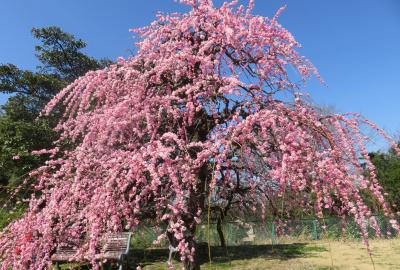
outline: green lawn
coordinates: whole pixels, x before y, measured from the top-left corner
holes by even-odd
[[[227,251],[217,247],[211,247],[212,260],[211,264],[208,257],[208,249],[206,246],[200,254],[201,262],[201,268],[204,270],[220,270],[224,269],[241,270],[265,270],[269,269],[290,270],[391,270],[400,269],[400,238],[386,240],[384,239],[371,240],[370,245],[372,252],[372,261],[368,254],[366,246],[359,241],[330,241],[324,240],[305,243],[297,243],[273,245],[246,245],[227,248]],[[133,249],[131,253],[131,269],[135,269],[138,262],[141,265],[143,270],[169,270],[166,261],[168,257],[168,249],[154,248],[156,249]],[[71,264],[69,265],[63,265],[62,269],[89,269],[86,267],[79,267]],[[173,269],[182,269],[181,264],[175,260]]]
[[[212,248],[212,263],[210,264],[207,254],[202,253],[202,269],[264,270],[269,269],[295,270],[312,269],[320,270],[335,269],[339,270],[400,269],[400,239],[394,239],[390,240],[371,240],[370,245],[372,249],[372,254],[373,264],[365,246],[359,241],[350,241],[346,242],[336,241],[318,241],[307,243],[299,243],[275,245],[258,245],[230,247],[225,251],[219,248]],[[168,270],[166,262],[168,251],[160,249],[154,249],[152,250],[134,250],[132,254],[136,254],[136,260],[141,261],[144,270]],[[175,269],[181,269],[180,262],[175,262]]]

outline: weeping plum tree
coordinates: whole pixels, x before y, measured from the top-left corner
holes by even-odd
[[[365,146],[367,140],[362,131],[366,125],[377,130],[390,141],[385,133],[360,115],[323,113],[307,103],[299,91],[310,76],[319,76],[314,66],[297,52],[299,45],[290,33],[277,22],[280,11],[271,19],[252,14],[253,0],[245,8],[234,1],[215,8],[211,0],[180,0],[193,8],[186,14],[159,15],[157,20],[148,26],[134,31],[140,36],[137,55],[102,70],[89,72],[65,88],[47,106],[44,113],[49,114],[56,105],[65,105],[64,116],[56,128],[61,135],[54,148],[37,152],[52,154],[46,165],[31,173],[37,191],[30,200],[30,208],[22,218],[9,225],[0,235],[1,269],[48,269],[51,255],[59,245],[77,245],[76,259],[92,258],[94,268],[101,240],[111,232],[133,230],[147,221],[160,226],[168,224],[168,234],[174,236],[185,269],[199,269],[196,253],[195,228],[213,207],[228,208],[232,206],[249,209],[261,209],[262,216],[290,214],[290,208],[300,206],[322,218],[326,207],[341,216],[351,215],[360,226],[364,238],[368,237],[367,222],[380,231],[363,199],[363,191],[367,191],[376,198],[385,214],[391,218],[392,226],[398,230],[395,215],[387,205]],[[287,73],[290,66],[297,70],[297,79]],[[285,202],[285,210],[278,210],[277,201]],[[288,93],[283,101],[278,98],[280,92]],[[364,156],[368,173],[359,161]],[[89,240],[86,244],[78,245],[83,237]],[[166,236],[166,231],[160,233],[159,240]]]

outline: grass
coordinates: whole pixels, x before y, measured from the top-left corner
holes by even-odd
[[[372,263],[365,245],[359,241],[349,241],[345,242],[339,241],[315,241],[308,243],[298,243],[275,245],[254,245],[230,247],[225,251],[219,248],[212,247],[212,263],[210,264],[207,255],[202,252],[200,261],[202,265],[202,269],[211,270],[227,269],[238,270],[262,270],[271,269],[294,270],[312,269],[321,270],[379,270],[400,269],[400,238],[387,240],[383,239],[371,240],[370,243],[374,265]],[[168,251],[164,249],[149,249],[145,250],[133,250],[137,262],[141,262],[143,270],[167,270],[168,268],[166,263]],[[180,262],[175,262],[175,269],[181,269]]]
[[[291,243],[275,245],[245,245],[228,247],[226,251],[218,247],[211,247],[212,259],[211,263],[209,262],[207,246],[200,250],[200,261],[202,270],[221,270],[225,269],[238,270],[265,270],[269,269],[290,270],[391,270],[400,269],[400,238],[393,239],[380,239],[370,240],[370,246],[374,263],[373,266],[366,247],[361,241],[354,240],[345,242],[341,241],[323,240],[304,243]],[[154,248],[152,249],[133,249],[131,253],[131,269],[135,269],[137,264],[141,265],[143,270],[168,270],[167,262],[168,254],[168,249]],[[181,264],[175,260],[173,269],[182,269]],[[62,269],[71,269],[72,264],[68,265],[64,265]],[[90,269],[86,267],[75,267],[72,269]]]

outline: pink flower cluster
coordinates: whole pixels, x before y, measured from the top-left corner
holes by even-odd
[[[8,226],[0,235],[1,269],[48,269],[51,256],[57,247],[68,245],[77,246],[76,259],[90,258],[95,263],[101,241],[108,233],[126,230],[135,230],[140,224],[149,223],[161,226],[168,224],[168,232],[174,234],[183,261],[195,260],[195,231],[210,202],[222,205],[237,203],[241,208],[262,209],[262,215],[288,216],[294,207],[301,207],[308,213],[315,213],[320,217],[329,210],[343,216],[350,215],[354,217],[367,237],[367,224],[373,214],[363,201],[362,191],[369,191],[380,203],[395,229],[400,229],[390,208],[386,204],[373,166],[367,152],[361,126],[369,125],[390,140],[382,130],[360,116],[351,114],[343,115],[323,113],[310,105],[299,95],[288,102],[279,101],[274,94],[280,91],[296,90],[302,86],[289,79],[287,68],[292,65],[297,71],[302,83],[312,75],[319,76],[313,65],[297,52],[299,45],[292,35],[277,22],[278,13],[273,19],[252,15],[253,0],[247,7],[237,5],[237,1],[227,2],[217,8],[208,0],[186,0],[181,2],[193,6],[192,10],[185,14],[159,15],[157,20],[147,27],[134,30],[141,38],[137,55],[102,70],[90,72],[63,89],[48,105],[44,113],[49,114],[57,104],[64,103],[65,113],[57,128],[61,136],[54,149],[40,151],[36,154],[52,154],[46,165],[31,174],[38,192],[31,197],[29,209],[23,217]],[[364,157],[368,173],[360,162],[360,156]],[[78,245],[84,237],[89,240],[85,245]],[[377,223],[372,219],[370,223],[377,229]]]

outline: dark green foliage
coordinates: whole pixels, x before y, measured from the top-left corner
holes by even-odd
[[[17,94],[30,97],[38,100],[39,101],[46,102],[59,91],[59,89],[64,87],[67,83],[60,78],[60,77],[54,74],[37,73],[30,71],[22,70],[12,64],[8,64],[0,66],[0,88],[3,93]]]
[[[42,43],[35,48],[37,53],[36,55],[43,65],[40,67],[42,72],[58,75],[61,79],[68,81],[72,81],[80,76],[84,75],[87,71],[99,69],[108,65],[112,62],[108,60],[97,60],[81,52],[81,49],[86,48],[86,42],[80,39],[76,39],[73,35],[62,31],[59,27],[49,27],[45,28],[33,28],[32,32],[35,38]]]
[[[11,211],[9,210],[4,208],[0,208],[0,229],[2,229],[7,226],[10,222],[22,216],[24,213],[26,209],[26,206],[22,204],[21,204],[17,206]]]
[[[51,143],[57,138],[57,134],[52,130],[59,116],[56,114],[51,117],[38,119],[39,114],[44,107],[60,90],[80,76],[91,70],[102,69],[112,62],[105,60],[97,60],[80,51],[87,46],[82,39],[77,39],[72,35],[63,31],[57,27],[48,27],[46,28],[34,28],[31,33],[40,42],[36,47],[36,56],[42,64],[35,71],[23,70],[12,64],[0,65],[0,92],[11,95],[6,104],[1,106],[0,117],[0,184],[4,185],[9,184],[15,185],[19,184],[24,175],[44,162],[44,157],[31,155],[31,150],[38,150],[51,147]]]
[[[31,155],[30,151],[39,149],[48,148],[56,137],[55,133],[49,126],[48,121],[44,120],[34,121],[14,120],[8,117],[2,117],[0,120],[0,141],[1,147],[0,162],[0,166],[2,174],[3,184],[9,184],[17,185],[20,181],[22,176],[43,163],[44,156]],[[19,156],[19,159],[13,159],[14,156]]]
[[[383,187],[384,192],[388,193],[387,200],[390,204],[394,206],[395,210],[400,211],[400,158],[395,154],[393,150],[390,150],[388,153],[376,152],[370,154],[373,163],[376,167],[377,171],[378,179],[380,183]]]

